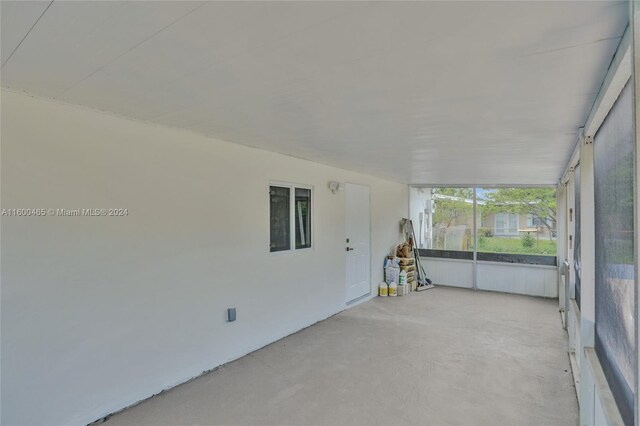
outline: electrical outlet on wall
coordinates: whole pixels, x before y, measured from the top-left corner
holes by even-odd
[[[227,311],[227,322],[234,322],[236,319],[236,308],[228,308]]]

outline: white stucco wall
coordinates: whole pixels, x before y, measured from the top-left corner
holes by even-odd
[[[334,195],[326,188],[329,179],[371,186],[372,258],[372,287],[382,280],[383,255],[400,239],[399,219],[408,215],[408,188],[404,185],[290,157],[207,138],[193,133],[145,124],[85,109],[2,91],[2,208],[127,208],[127,217],[2,217],[1,304],[2,344],[2,424],[85,424],[242,355],[345,309],[345,192]],[[314,247],[311,251],[274,255],[269,253],[269,219],[268,186],[270,179],[314,185]],[[237,307],[238,320],[233,323],[225,323],[226,307]]]

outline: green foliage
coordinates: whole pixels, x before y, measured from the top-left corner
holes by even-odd
[[[555,188],[500,188],[485,192],[485,205],[478,206],[483,214],[490,213],[501,213],[524,214],[531,215],[535,218],[547,228],[551,239],[552,229],[555,223],[557,207],[556,192]]]
[[[552,231],[555,224],[556,206],[556,193],[554,188],[500,188],[481,191],[483,203],[477,205],[478,213],[484,217],[488,214],[507,213],[521,215],[525,214],[531,215],[548,228],[549,239],[540,241],[532,235],[525,235],[521,238],[494,237],[492,228],[478,228],[478,251],[483,252],[523,254],[556,255],[556,243],[552,237]],[[443,233],[438,234],[437,229],[447,229],[455,226],[466,225],[467,229],[465,233],[466,242],[463,246],[463,250],[473,250],[472,226],[473,222],[473,204],[474,190],[470,188],[435,188],[433,191],[435,207],[433,222],[435,232],[434,247],[443,248]]]
[[[522,235],[521,240],[522,246],[526,248],[530,248],[534,246],[535,242],[535,239],[528,233],[526,233]]]
[[[478,238],[478,252],[495,253],[524,254],[543,255],[556,255],[557,250],[556,246],[556,242],[545,239],[539,241],[531,247],[523,247],[521,238],[489,237],[484,237],[482,238]]]
[[[482,237],[493,237],[493,232],[491,228],[478,228],[478,234],[479,238]]]
[[[448,228],[457,224],[464,224],[472,217],[473,211],[473,203],[468,201],[473,200],[473,189],[467,188],[435,188],[433,191],[435,202],[434,226],[441,225]]]

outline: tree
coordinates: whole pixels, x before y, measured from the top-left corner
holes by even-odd
[[[435,211],[433,219],[433,240],[435,245],[445,249],[447,239],[446,235],[451,232],[450,228],[465,225],[464,235],[461,249],[466,251],[471,244],[472,239],[473,195],[473,189],[467,188],[434,188],[432,193],[435,205]]]
[[[436,205],[433,224],[443,224],[447,229],[457,223],[456,219],[464,220],[472,215],[473,205],[469,201],[473,199],[473,189],[467,188],[433,188],[433,194]]]
[[[554,225],[555,225],[557,205],[556,194],[555,188],[499,188],[494,190],[489,190],[484,194],[485,202],[483,210],[489,213],[499,213],[528,214],[532,216],[548,230],[549,238],[552,239]]]

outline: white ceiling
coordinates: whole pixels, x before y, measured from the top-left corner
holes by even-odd
[[[133,118],[188,129],[218,138],[408,183],[441,184],[555,184],[560,176],[626,26],[628,4],[623,2],[246,2],[21,2],[1,1],[2,86],[112,112]]]

